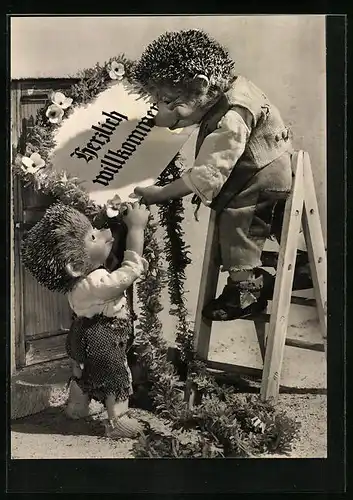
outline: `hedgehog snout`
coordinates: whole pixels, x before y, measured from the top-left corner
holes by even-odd
[[[109,243],[114,241],[111,230],[109,229],[101,229],[99,233],[100,237],[105,240],[106,243]]]

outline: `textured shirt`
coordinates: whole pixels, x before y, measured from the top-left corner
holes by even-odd
[[[285,126],[278,109],[270,102],[264,93],[251,82],[242,76],[238,76],[232,86],[206,114],[200,126],[201,145],[200,149],[196,148],[196,160],[193,167],[184,173],[182,177],[187,186],[197,195],[205,205],[210,205],[213,199],[218,195],[237,163],[243,166],[236,175],[233,180],[239,180],[240,188],[244,177],[243,172],[247,171],[250,177],[258,171],[292,148],[288,130]]]
[[[124,259],[121,265],[118,269],[110,273],[105,269],[100,268],[92,272],[86,277],[82,278],[68,295],[68,298],[70,306],[77,316],[92,317],[97,314],[102,314],[109,317],[120,317],[122,318],[127,316],[126,291],[132,284],[137,279],[147,270],[148,264],[146,260],[135,252],[131,250],[126,250],[124,254]]]
[[[193,167],[184,173],[182,177],[187,186],[196,194],[197,194],[205,205],[209,205],[213,198],[217,195],[228,178],[234,166],[243,153],[251,131],[240,114],[234,110],[230,110],[221,118],[215,131],[210,134],[205,138]]]

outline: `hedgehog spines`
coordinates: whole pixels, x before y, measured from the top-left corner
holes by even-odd
[[[152,84],[159,86],[164,85],[176,86],[183,85],[194,78],[198,74],[205,74],[219,90],[226,90],[232,77],[234,69],[234,62],[230,57],[228,52],[224,47],[202,30],[190,29],[192,30],[169,31],[161,35],[147,46],[140,59],[133,67],[133,74],[136,81],[146,88]]]
[[[87,217],[72,207],[60,203],[56,203],[47,209],[42,219],[31,228],[23,240],[21,247],[22,261],[25,267],[41,285],[52,291],[66,293],[70,291],[77,282],[77,278],[73,278],[66,270],[66,265],[70,262],[83,268],[88,260],[85,250],[84,239],[91,226],[90,222]]]

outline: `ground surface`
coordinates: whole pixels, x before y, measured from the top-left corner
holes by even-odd
[[[102,420],[106,415],[102,412],[92,417],[92,421],[71,421],[66,418],[60,406],[65,400],[66,394],[59,389],[52,402],[53,406],[43,412],[14,421],[12,425],[12,458],[30,459],[85,458],[132,458],[133,440],[124,440],[116,442],[104,437],[104,428]],[[301,430],[299,436],[293,444],[293,450],[288,458],[321,458],[326,457],[326,397],[322,395],[302,395],[282,394],[277,407],[285,410],[287,414],[301,423]],[[138,414],[154,424],[158,428],[164,428],[163,421],[158,420],[153,416],[142,411],[136,410]],[[286,457],[282,455],[263,456],[267,458]],[[100,411],[99,405],[93,406],[93,410]]]

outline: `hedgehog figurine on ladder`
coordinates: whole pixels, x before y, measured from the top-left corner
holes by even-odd
[[[293,151],[289,131],[285,125],[278,109],[259,88],[246,78],[236,73],[235,64],[226,49],[202,30],[191,29],[162,34],[147,47],[133,68],[133,75],[141,94],[151,96],[158,105],[158,112],[154,119],[157,126],[173,129],[199,124],[194,165],[178,179],[164,186],[136,187],[135,192],[148,206],[193,194],[193,202],[199,207],[201,203],[216,211],[219,254],[222,271],[229,273],[228,281],[221,295],[207,303],[203,310],[204,317],[213,321],[227,321],[247,317],[265,310],[274,288],[274,277],[262,269],[262,253],[266,239],[281,232],[275,229],[281,227],[286,199],[290,193],[292,182],[291,156]],[[306,275],[300,272],[300,267],[307,264],[299,262],[294,280],[294,288],[306,288],[311,285],[300,283]]]

